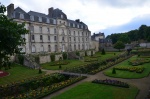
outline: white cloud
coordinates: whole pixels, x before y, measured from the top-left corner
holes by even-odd
[[[96,32],[101,30],[106,29],[110,27],[119,26],[125,24],[126,24],[138,16],[142,16],[148,14],[150,14],[150,0],[8,0],[6,6],[10,3],[14,3],[16,8],[18,6],[19,6],[27,12],[31,10],[47,14],[48,12],[48,8],[52,7],[61,9],[66,14],[68,18],[73,20],[78,19],[79,19],[88,25],[88,26],[92,33],[96,31]],[[4,2],[5,4],[5,0],[3,0],[2,3]]]

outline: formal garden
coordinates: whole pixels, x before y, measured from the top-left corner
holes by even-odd
[[[59,95],[52,98],[53,99],[66,99],[66,96],[69,99],[135,99],[136,96],[138,92],[138,88],[135,88],[137,87],[131,85],[129,88],[122,87],[118,87],[110,85],[97,83],[87,82],[85,82],[71,89],[66,91]]]
[[[146,57],[140,56],[136,56],[138,55],[131,57],[130,59],[126,60],[123,62],[119,64],[118,64],[112,68],[109,69],[105,71],[104,70],[104,74],[111,77],[124,78],[134,79],[135,78],[142,78],[148,76],[150,72],[149,61],[150,63],[150,58],[147,58],[147,55]],[[115,70],[115,73],[112,73],[113,70]]]

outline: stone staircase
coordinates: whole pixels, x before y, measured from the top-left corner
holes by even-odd
[[[73,52],[69,52],[68,55],[68,59],[80,59],[80,57],[75,54],[77,53]]]
[[[40,67],[40,65],[35,62],[35,58],[31,56],[27,55],[24,55],[24,65],[30,68],[35,69],[39,69]]]

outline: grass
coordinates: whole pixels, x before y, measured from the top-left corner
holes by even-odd
[[[106,85],[100,84],[96,84],[88,82],[84,82],[86,83],[83,83],[63,93],[57,96],[52,98],[53,99],[135,99],[136,94],[137,96],[138,90],[137,88],[132,86],[129,88],[125,88],[117,87]]]
[[[13,82],[21,81],[21,80],[30,78],[43,75],[44,74],[46,73],[44,72],[41,74],[38,73],[38,70],[30,69],[24,66],[23,66],[16,64],[12,64],[11,69],[5,70],[4,71],[8,72],[11,74],[5,77],[0,78],[0,85],[7,84],[9,84]]]
[[[135,67],[144,67],[145,68],[143,72],[142,73],[130,72],[128,71],[116,70],[116,74],[112,74],[112,68],[108,69],[109,70],[104,71],[104,74],[111,77],[122,78],[132,78],[130,79],[137,78],[142,78],[148,76],[150,72],[150,63],[145,63],[145,64],[137,66]],[[129,65],[128,61],[131,60],[133,60],[137,58],[137,56],[134,56],[129,59],[120,63],[114,67],[129,67],[130,66],[131,68],[132,65]]]
[[[81,60],[67,60],[66,61],[70,62],[66,65],[61,65],[62,68],[61,69],[63,70],[67,68],[69,68],[67,69],[71,68],[82,65],[86,63],[88,63]],[[50,64],[52,63],[50,62],[42,64],[41,63],[42,68],[50,70],[59,70],[59,65],[55,66],[51,66]],[[65,60],[64,60],[64,61],[65,61]]]
[[[67,61],[70,63],[66,65],[61,65],[62,68],[60,69],[63,70],[67,68],[69,68],[67,69],[75,67],[78,66],[76,67],[86,64],[90,62],[85,62],[82,60],[65,60],[63,61]],[[118,55],[122,52],[105,52],[107,53],[105,55],[101,55],[101,52],[97,52],[94,56],[99,56],[97,58],[99,59],[97,60],[102,60],[107,59],[114,56],[117,55]],[[51,66],[52,62],[48,62],[48,63],[41,64],[41,65],[43,69],[54,70],[60,70],[59,67],[59,65],[55,66]],[[90,56],[87,56],[83,58],[87,59],[90,59],[92,57]],[[113,54],[115,53],[115,55]]]

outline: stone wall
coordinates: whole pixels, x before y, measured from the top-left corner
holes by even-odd
[[[83,51],[84,52],[79,52],[80,57],[81,56],[85,56],[85,52]]]
[[[51,60],[50,55],[47,55],[43,56],[39,56],[39,60],[40,64],[43,63],[51,62]]]
[[[55,61],[58,61],[60,58],[60,56],[63,61],[63,55],[62,54],[58,54],[56,55],[55,56]]]

